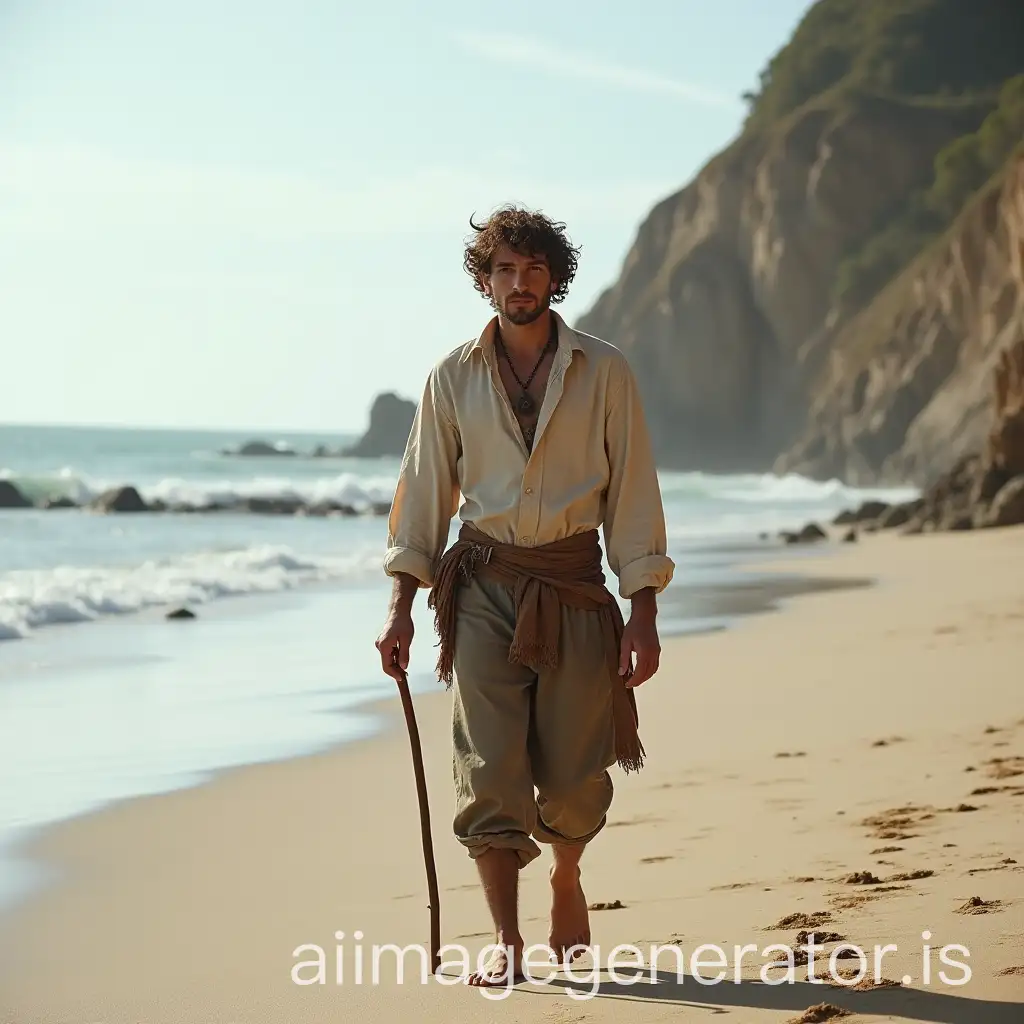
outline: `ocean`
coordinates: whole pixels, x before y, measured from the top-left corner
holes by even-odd
[[[394,693],[373,644],[385,612],[389,586],[381,568],[387,518],[371,513],[331,518],[223,512],[96,514],[78,509],[0,510],[0,902],[9,904],[46,880],[44,870],[15,854],[17,846],[37,829],[129,797],[165,792],[200,783],[219,769],[313,752],[371,735],[378,725],[367,709],[371,702]],[[256,436],[250,432],[0,426],[0,475],[34,499],[68,497],[81,504],[109,487],[132,484],[146,499],[197,506],[244,497],[331,500],[368,510],[392,496],[400,462],[297,456],[239,457],[223,453]],[[875,496],[892,502],[914,496],[913,488],[865,490],[793,476],[662,472],[661,481],[676,578],[662,599],[662,634],[726,628],[740,605],[722,597],[734,588],[757,584],[757,561],[780,554],[776,531],[829,520],[840,510]],[[417,601],[410,683],[414,693],[436,688],[433,627],[423,600]],[[263,439],[305,453],[322,444],[337,449],[352,437],[284,433]],[[168,622],[165,612],[183,604],[197,613],[196,621]]]

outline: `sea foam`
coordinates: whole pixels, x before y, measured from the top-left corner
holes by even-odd
[[[151,608],[182,604],[198,605],[229,596],[280,591],[320,581],[363,578],[380,571],[380,552],[367,550],[344,556],[304,557],[285,547],[264,545],[229,551],[217,551],[151,561],[132,567],[82,567],[60,566],[52,569],[18,570],[0,574],[0,640],[18,639],[46,626],[92,621],[106,616],[136,613]]]

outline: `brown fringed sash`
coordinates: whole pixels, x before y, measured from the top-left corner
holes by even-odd
[[[462,525],[458,539],[440,559],[427,605],[435,611],[435,626],[441,642],[436,675],[448,687],[452,686],[456,611],[456,587],[479,571],[489,578],[514,586],[516,624],[508,660],[537,670],[557,665],[561,603],[600,612],[613,699],[616,757],[625,772],[641,770],[645,753],[637,732],[638,718],[634,692],[618,674],[623,620],[617,601],[605,585],[598,531],[592,530],[558,541],[530,548],[497,542],[467,523]]]

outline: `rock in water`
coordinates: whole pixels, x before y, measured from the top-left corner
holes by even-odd
[[[178,608],[167,613],[166,618],[169,620],[192,620],[197,618],[196,614],[187,608]]]
[[[798,533],[784,533],[783,536],[787,544],[793,544],[812,543],[827,539],[827,535],[823,529],[814,522],[806,524]]]
[[[144,512],[150,510],[135,487],[128,486],[109,490],[103,493],[91,503],[90,508],[104,513],[115,512]]]
[[[357,443],[344,450],[343,455],[350,457],[364,457],[368,458],[394,456],[399,457],[403,454],[416,412],[416,403],[389,392],[377,396],[371,408],[369,428]]]
[[[876,500],[867,500],[855,512],[855,522],[865,522],[878,519],[887,512],[890,507],[888,503]]]
[[[221,454],[236,456],[251,457],[296,456],[297,452],[286,446],[273,445],[263,441],[255,440],[246,443],[235,449],[226,449]]]
[[[32,504],[13,483],[7,480],[0,480],[0,508],[30,508]]]

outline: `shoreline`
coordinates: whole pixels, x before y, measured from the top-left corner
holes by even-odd
[[[784,549],[755,571],[878,578],[878,584],[787,603],[785,616],[743,616],[737,628],[667,641],[660,673],[637,694],[649,763],[639,777],[614,776],[618,791],[606,837],[586,867],[589,898],[622,901],[623,911],[592,915],[596,941],[605,951],[618,943],[683,938],[688,952],[700,941],[785,939],[756,934],[789,910],[826,908],[853,941],[891,936],[903,948],[926,925],[945,943],[961,939],[975,951],[975,976],[966,992],[909,987],[861,993],[788,984],[768,990],[752,981],[698,990],[691,977],[671,999],[679,1019],[704,1019],[710,1006],[744,1008],[743,1021],[782,1020],[780,1013],[826,1000],[891,1014],[909,1008],[906,1018],[993,1024],[1021,1011],[1021,975],[997,975],[1015,965],[1012,922],[1024,901],[1024,885],[1017,865],[998,865],[1019,832],[1024,804],[1009,791],[1020,778],[1008,777],[971,815],[942,812],[986,780],[991,757],[1022,754],[1024,708],[1009,658],[1024,636],[1024,588],[1015,569],[1024,554],[1024,530],[908,538],[880,535],[820,557]],[[365,743],[225,772],[204,787],[126,802],[50,829],[30,850],[61,869],[60,882],[0,921],[0,1004],[18,1024],[44,1019],[126,1021],[335,1020],[339,1010],[381,1020],[409,1012],[429,1022],[442,1010],[460,1021],[480,1019],[479,994],[414,986],[296,988],[287,979],[291,950],[303,942],[331,943],[334,928],[401,945],[426,939],[426,914],[408,745],[397,698],[374,703],[383,728]],[[416,696],[442,893],[442,940],[482,944],[486,916],[471,867],[447,835],[448,776],[445,691]],[[553,1004],[618,1021],[622,999],[548,1003],[530,986],[493,1007],[494,1019],[549,1020]],[[903,806],[915,820],[891,865],[875,867],[877,838],[853,839],[854,819]],[[886,895],[836,882],[842,872],[874,866],[880,876],[925,865],[936,875]],[[544,880],[535,871],[524,880],[523,909],[531,940],[543,938]],[[957,901],[972,895],[1002,900],[1006,912],[948,918]],[[57,977],[46,955],[58,937],[83,955]],[[82,948],[93,929],[110,950]],[[375,1016],[373,999],[387,1002],[388,1016]],[[948,854],[939,839],[954,839],[959,850]]]
[[[746,618],[780,610],[793,598],[817,592],[872,585],[873,580],[810,576],[795,566],[785,573],[761,570],[761,562],[774,562],[780,553],[807,562],[829,558],[836,545],[807,546],[799,551],[749,539],[722,546],[711,542],[696,549],[704,556],[717,556],[721,559],[710,579],[692,584],[672,585],[660,598],[660,630],[663,641],[674,641],[739,627]],[[400,709],[393,685],[378,671],[378,689],[391,689],[391,694],[367,696],[365,684],[354,687],[355,698],[347,701],[345,689],[337,689],[337,705],[324,711],[345,718],[344,733],[331,741],[311,741],[297,749],[209,767],[196,766],[177,779],[158,785],[152,783],[133,793],[101,798],[72,813],[15,828],[12,835],[0,836],[0,865],[8,875],[7,885],[0,886],[0,925],[7,914],[46,891],[48,873],[32,854],[34,843],[44,841],[49,831],[133,801],[151,799],[216,784],[226,773],[328,753],[379,737],[390,727],[386,724]],[[384,591],[369,581],[341,588],[333,581],[317,581],[296,589],[260,594],[232,595],[206,606],[201,613],[204,624],[236,622],[251,623],[260,617],[286,611],[294,614],[324,598],[342,601],[370,592],[384,600]],[[100,644],[100,636],[78,634],[78,628],[89,623],[68,623],[47,628],[44,642],[60,652],[60,659],[45,671],[46,678],[81,673],[69,663],[82,654],[82,642],[69,651],[61,649],[61,640],[89,640],[86,651]],[[118,617],[103,618],[93,623],[115,642],[123,629],[154,630],[157,637],[165,630],[194,630],[193,624],[164,623],[164,609],[151,609]],[[414,701],[430,698],[440,686],[422,664],[409,677]],[[428,635],[432,624],[420,601],[416,609],[418,636]],[[8,670],[18,668],[17,650],[8,650]],[[23,879],[20,883],[9,879],[12,871]],[[131,673],[130,660],[119,669]],[[421,661],[425,642],[420,639]]]

